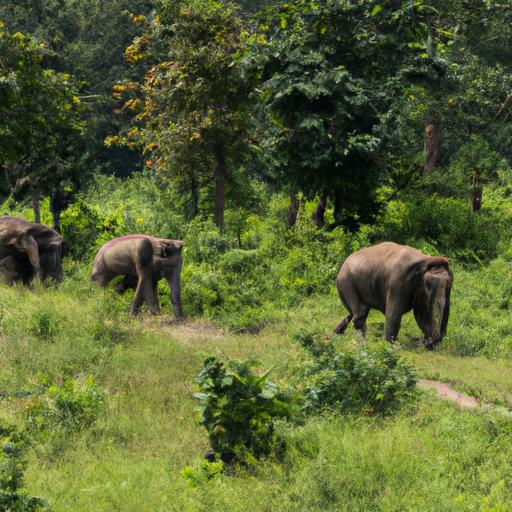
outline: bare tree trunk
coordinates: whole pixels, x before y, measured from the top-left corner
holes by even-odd
[[[317,205],[311,217],[315,225],[319,228],[325,227],[325,213],[327,201],[327,194],[321,194],[318,200]]]
[[[214,146],[214,153],[216,166],[215,167],[215,222],[221,233],[224,231],[224,221],[225,199],[225,186],[226,170],[225,151],[222,143],[216,143]]]
[[[197,177],[195,174],[190,176],[190,193],[191,209],[189,219],[194,219],[198,215],[199,211],[199,185]]]
[[[34,196],[32,204],[34,213],[34,222],[39,223],[41,222],[40,209],[40,197],[38,196]]]
[[[472,212],[476,212],[480,211],[482,203],[482,187],[480,181],[479,173],[475,172],[473,175],[473,179],[472,202]]]
[[[440,130],[436,121],[433,117],[424,128],[424,153],[425,157],[424,170],[426,174],[430,174],[435,169],[439,155],[440,137]]]
[[[63,201],[61,192],[57,189],[53,189],[50,196],[50,209],[52,214],[53,222],[53,229],[60,233],[61,228],[60,223],[61,213],[63,209]]]
[[[288,228],[293,228],[297,220],[300,203],[299,199],[297,194],[293,192],[290,192],[290,205],[288,210],[286,219]]]

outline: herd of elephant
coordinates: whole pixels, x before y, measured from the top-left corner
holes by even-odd
[[[352,320],[356,330],[364,337],[367,317],[371,308],[381,311],[386,316],[385,339],[393,341],[397,338],[402,315],[412,310],[423,335],[423,345],[431,349],[445,336],[450,310],[450,298],[453,276],[446,258],[428,256],[416,249],[391,242],[384,242],[352,253],[343,263],[335,282],[340,299],[350,313],[335,328],[335,333],[342,334]],[[121,294],[130,288],[135,290],[130,312],[136,316],[144,302],[152,314],[160,313],[157,289],[158,281],[164,278],[169,284],[174,315],[180,319],[183,315],[181,296],[182,241],[163,239],[143,234],[131,234],[110,240],[99,249],[93,263],[91,279],[104,288],[115,278],[120,277],[114,289]],[[62,277],[62,255],[63,237],[49,227],[20,218],[6,216],[0,218],[0,278],[7,284],[21,283],[28,284],[34,280],[54,279],[58,283]]]

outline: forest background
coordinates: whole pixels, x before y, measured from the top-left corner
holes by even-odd
[[[296,340],[316,340],[345,314],[335,295],[334,278],[344,258],[355,250],[387,239],[414,246],[429,254],[448,255],[455,273],[454,309],[448,334],[435,356],[417,355],[414,323],[406,321],[400,341],[422,376],[443,378],[499,406],[512,405],[507,378],[512,350],[510,323],[512,236],[512,11],[506,2],[487,0],[389,0],[197,1],[0,0],[0,213],[19,215],[54,226],[65,238],[65,280],[59,290],[49,287],[33,298],[23,290],[5,290],[0,323],[4,361],[0,375],[4,395],[3,413],[17,424],[27,422],[24,396],[44,396],[53,385],[65,395],[65,381],[94,395],[96,387],[84,378],[92,374],[111,393],[110,406],[118,416],[105,421],[96,453],[105,471],[114,471],[98,453],[113,443],[120,459],[126,446],[139,453],[143,426],[124,417],[123,407],[139,407],[144,419],[144,397],[131,395],[137,360],[184,358],[187,383],[200,368],[196,359],[211,349],[223,358],[256,355],[284,382],[290,382],[290,360],[300,359]],[[105,241],[134,231],[184,240],[183,299],[186,316],[201,323],[210,337],[226,333],[215,350],[200,332],[197,355],[178,347],[165,353],[162,334],[148,318],[141,327],[127,321],[129,295],[117,301],[100,295],[88,281],[92,257]],[[339,491],[337,480],[313,483],[318,455],[327,446],[343,450],[333,439],[341,427],[347,439],[357,435],[357,421],[363,421],[368,443],[379,427],[368,419],[328,417],[306,424],[289,462],[290,475],[277,477],[267,466],[254,492],[267,496],[262,482],[284,479],[283,510],[295,500],[301,470],[312,487],[303,504],[320,510],[344,500],[369,511],[361,478],[344,476],[345,491]],[[28,486],[62,507],[94,502],[98,495],[121,500],[122,491],[93,491],[88,498],[57,484],[66,468],[74,467],[71,445],[86,461],[85,442],[98,432],[88,425],[70,441],[67,431],[58,439],[37,439]],[[504,462],[492,483],[474,473],[467,489],[452,489],[442,477],[435,482],[437,506],[465,510],[464,499],[487,510],[507,510],[510,499]],[[384,469],[372,481],[376,511],[408,502],[428,503],[420,477],[388,494],[378,489],[379,478],[393,487]],[[255,476],[244,475],[237,484],[219,483],[190,498],[193,511],[201,500],[237,506]],[[383,435],[402,440],[403,458],[418,414],[437,418],[441,405],[385,426]],[[465,418],[476,448],[490,419]],[[191,421],[190,389],[178,384],[181,415]],[[182,467],[191,460],[192,448],[172,446]],[[423,440],[435,459],[442,451],[432,432]],[[446,469],[468,479],[463,462],[449,460]],[[151,395],[159,395],[169,370],[162,367]],[[370,336],[381,336],[382,318],[370,318]],[[501,449],[487,440],[489,453],[478,452],[485,462]],[[130,505],[134,511],[149,499],[141,490]],[[461,421],[458,415],[442,410],[448,426]],[[354,452],[343,456],[364,459],[372,467],[373,456]],[[162,309],[169,311],[168,294],[162,282]],[[149,445],[160,452],[162,440],[154,433]],[[154,405],[159,422],[168,408]],[[158,347],[143,354],[150,340]],[[128,441],[122,428],[136,437]],[[303,456],[313,463],[301,467]],[[52,341],[41,347],[40,337]]]

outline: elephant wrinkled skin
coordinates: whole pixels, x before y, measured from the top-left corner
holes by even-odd
[[[171,290],[171,300],[174,314],[178,319],[183,316],[181,301],[181,276],[182,258],[181,253],[183,245],[183,241],[162,239],[142,234],[133,234],[114,239],[104,244],[97,253],[93,265],[91,279],[105,288],[116,276],[124,276],[115,288],[118,293],[122,293],[129,288],[135,289],[135,294],[131,308],[131,314],[136,316],[143,302],[146,302],[152,314],[160,314],[157,290],[158,281],[164,277],[167,281]]]
[[[30,283],[33,279],[41,279],[52,278],[57,282],[61,280],[62,274],[62,248],[63,238],[54,230],[46,226],[15,217],[6,216],[0,218],[0,279],[8,284],[19,282],[26,284]]]
[[[342,334],[352,319],[356,329],[364,336],[366,329],[366,320],[371,307],[380,311],[386,315],[385,340],[394,341],[398,334],[402,315],[413,309],[416,320],[424,335],[423,344],[430,349],[443,338],[446,333],[450,308],[450,296],[453,279],[447,258],[441,257],[430,257],[416,249],[391,242],[385,242],[368,248],[362,249],[349,256],[342,265],[336,280],[339,297],[350,314],[335,327],[335,333]]]

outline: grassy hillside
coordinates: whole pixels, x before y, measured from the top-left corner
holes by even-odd
[[[299,306],[282,313],[282,319],[257,333],[229,333],[204,320],[192,318],[179,325],[148,317],[138,320],[128,319],[129,296],[120,300],[88,283],[86,268],[80,268],[59,287],[31,290],[2,287],[0,358],[0,418],[19,425],[29,425],[33,401],[45,394],[44,381],[59,387],[70,377],[79,390],[91,375],[96,376],[95,386],[104,393],[105,404],[93,422],[68,431],[55,422],[42,434],[32,430],[26,476],[26,491],[46,498],[56,511],[279,510],[434,510],[509,510],[512,505],[510,465],[512,433],[510,420],[495,410],[469,412],[442,401],[430,392],[421,392],[417,400],[391,418],[339,414],[335,411],[307,418],[303,424],[279,424],[288,445],[282,460],[268,459],[251,468],[228,471],[194,488],[180,473],[184,466],[197,464],[208,448],[206,433],[197,425],[192,394],[194,379],[207,352],[223,359],[257,357],[260,370],[272,368],[272,378],[279,383],[293,383],[306,355],[293,336],[299,329],[328,333],[344,312],[333,292],[307,299]],[[489,308],[485,297],[496,294],[488,285],[485,293],[480,285],[491,269],[457,274],[451,330],[438,352],[431,353],[415,347],[414,338],[419,334],[411,314],[405,317],[401,334],[402,356],[414,364],[420,376],[441,379],[488,402],[512,407],[512,366],[507,359],[460,356],[478,346],[489,355],[498,349],[508,355],[507,337],[498,335],[501,324],[505,325],[509,314],[504,310]],[[384,321],[377,312],[370,317],[370,344],[375,343]],[[331,341],[341,347],[355,347],[352,329]],[[475,327],[479,319],[493,316],[492,333]]]

